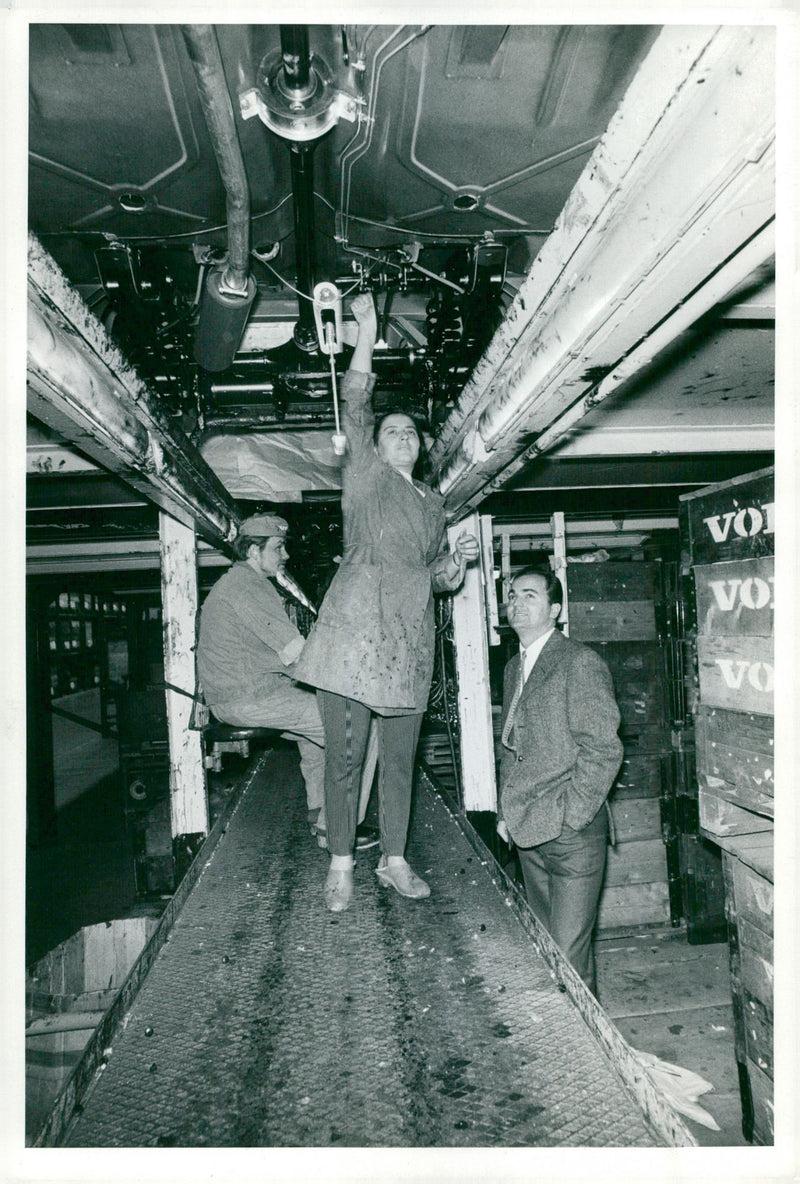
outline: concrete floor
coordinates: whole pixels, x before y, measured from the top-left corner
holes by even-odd
[[[700,1104],[716,1121],[720,1129],[716,1132],[690,1120],[690,1128],[701,1146],[749,1146],[743,1136],[737,1068],[734,1053],[734,1032],[726,942],[690,947],[681,929],[662,929],[615,935],[605,933],[595,943],[599,1000],[631,1047],[699,1074],[714,1088],[699,1099]]]

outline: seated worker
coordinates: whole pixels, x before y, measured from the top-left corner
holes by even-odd
[[[623,748],[617,734],[620,718],[609,669],[594,649],[567,638],[555,628],[562,605],[562,589],[557,576],[528,567],[512,578],[507,607],[508,621],[519,637],[520,649],[505,669],[502,724],[502,755],[497,831],[504,840],[516,844],[529,906],[594,993],[595,982],[592,940],[605,867],[608,835],[606,800],[621,763]]]
[[[234,726],[279,728],[283,736],[297,742],[306,790],[309,826],[314,834],[318,829],[325,835],[324,786],[324,731],[314,692],[298,686],[293,677],[294,665],[304,646],[304,638],[286,614],[283,598],[274,582],[281,576],[289,555],[286,548],[287,522],[276,515],[258,514],[243,521],[234,549],[238,560],[216,583],[202,604],[198,648],[198,674],[206,702],[216,718]],[[377,834],[364,826],[357,839],[360,849],[377,844]]]

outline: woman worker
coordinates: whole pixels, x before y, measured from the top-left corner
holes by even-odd
[[[434,645],[433,591],[454,591],[463,581],[466,564],[478,557],[478,541],[463,531],[452,554],[441,550],[446,522],[440,495],[411,476],[420,452],[420,439],[414,420],[405,413],[386,413],[376,421],[370,401],[376,377],[370,372],[378,324],[371,295],[363,293],[354,300],[351,308],[358,325],[357,341],[341,391],[345,406],[341,420],[349,444],[343,474],[344,555],[296,668],[295,678],[316,688],[326,736],[325,795],[330,866],[324,889],[325,904],[336,913],[347,909],[353,897],[353,853],[360,778],[372,712],[379,718],[379,818],[382,852],[376,874],[382,882],[411,898],[428,897],[430,889],[405,860],[415,752],[432,676]]]

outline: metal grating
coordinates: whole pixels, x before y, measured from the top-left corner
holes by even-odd
[[[442,802],[424,785],[417,794],[408,858],[432,883],[431,899],[413,904],[378,884],[373,874],[377,850],[358,857],[356,901],[349,912],[335,916],[323,909],[321,891],[327,863],[304,827],[305,806],[296,763],[279,751],[248,788],[155,962],[65,1142],[70,1147],[255,1147],[652,1146],[657,1140],[567,996],[561,992],[522,925]]]

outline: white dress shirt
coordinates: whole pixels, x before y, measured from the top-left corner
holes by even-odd
[[[531,643],[527,648],[520,646],[520,653],[522,665],[522,672],[523,684],[527,679],[547,641],[554,631],[552,628]]]

